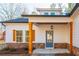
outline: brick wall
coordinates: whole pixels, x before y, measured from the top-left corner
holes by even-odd
[[[35,43],[32,45],[36,48],[45,48],[45,43]]]
[[[73,46],[73,54],[76,54],[74,55],[79,56],[79,48]]]
[[[74,55],[79,56],[79,48],[78,48],[74,46],[73,45],[72,51]],[[67,44],[67,48],[70,52],[70,46],[69,45],[71,44]]]
[[[54,48],[56,48],[67,49],[67,43],[54,43]]]
[[[7,47],[12,48],[19,48],[28,47],[28,43],[6,43]]]
[[[18,48],[27,47],[28,49],[28,43],[6,43],[7,46],[11,48],[14,47],[14,48]],[[54,43],[54,47],[55,49],[59,48],[64,49],[62,48],[70,50],[69,44],[65,43]],[[45,47],[45,43],[33,43],[33,47],[38,48],[40,48],[44,49]],[[79,48],[73,46],[73,53],[74,55],[79,56]]]
[[[6,43],[7,46],[11,48],[13,47],[14,48],[20,48],[27,47],[28,49],[28,43]],[[43,43],[33,43],[33,47],[36,48],[45,48],[45,44]]]
[[[28,47],[28,43],[6,43],[8,47],[13,47],[17,48]],[[64,49],[68,48],[68,47],[67,43],[54,43],[54,48],[64,48]],[[33,43],[33,47],[38,48],[45,48],[45,43]]]

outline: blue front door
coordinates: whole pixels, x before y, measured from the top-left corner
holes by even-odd
[[[46,31],[46,48],[53,48],[53,31]]]

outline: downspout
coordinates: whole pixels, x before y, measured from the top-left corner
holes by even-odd
[[[1,24],[5,27],[7,26],[2,23]]]
[[[6,26],[2,21],[1,25],[5,26],[4,27],[5,30]]]

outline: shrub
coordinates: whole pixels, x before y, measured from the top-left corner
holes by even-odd
[[[8,51],[9,49],[9,47],[4,48],[1,50],[5,51]]]
[[[6,51],[16,51],[16,49],[15,48],[11,48],[7,47],[1,50]]]
[[[28,48],[23,48],[24,50],[28,50]]]
[[[9,48],[10,51],[16,51],[16,48]]]
[[[35,50],[37,48],[33,47],[32,50]],[[24,50],[28,50],[28,48],[23,48]]]
[[[37,48],[33,47],[32,50],[35,50]]]

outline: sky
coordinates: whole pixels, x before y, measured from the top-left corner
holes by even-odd
[[[26,3],[25,5],[34,7],[43,8],[50,8],[50,5],[53,3]],[[63,4],[67,6],[67,3],[63,3]]]
[[[79,1],[79,0],[0,0],[0,3],[62,3],[60,2],[65,3],[72,3],[70,2],[74,3],[78,3]]]

